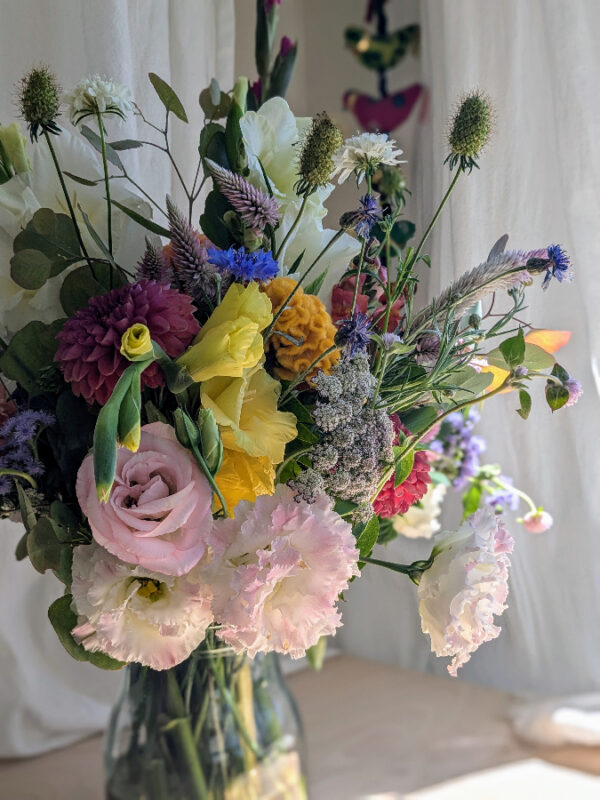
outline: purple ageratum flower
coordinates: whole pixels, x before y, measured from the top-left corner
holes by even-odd
[[[42,475],[44,471],[44,466],[35,456],[32,446],[36,439],[41,427],[46,427],[54,424],[56,418],[51,414],[42,410],[27,409],[22,411],[18,411],[5,422],[0,429],[0,469],[14,469],[34,477]],[[2,475],[0,479],[0,496],[10,494],[14,489],[14,481],[9,475]]]
[[[583,391],[581,383],[577,380],[573,378],[569,378],[564,384],[569,393],[569,398],[565,405],[566,407],[570,407],[576,404],[582,395]]]
[[[340,223],[342,227],[354,229],[358,236],[364,239],[368,238],[374,225],[382,218],[382,211],[379,204],[379,195],[366,193],[360,200],[360,207],[353,211],[347,212],[341,216]]]
[[[573,278],[573,274],[568,255],[560,245],[551,245],[547,250],[547,256],[548,262],[546,273],[542,285],[542,289],[547,289],[550,282],[554,276],[560,283],[564,280],[570,282]]]
[[[367,316],[360,312],[355,312],[351,317],[343,319],[336,323],[338,330],[336,337],[336,344],[346,347],[347,354],[350,358],[357,354],[365,351],[370,341],[370,328],[371,324]]]
[[[479,456],[486,450],[486,444],[483,438],[473,434],[473,429],[479,420],[481,415],[472,407],[466,417],[460,412],[454,412],[445,419],[436,440],[430,443],[429,448],[439,453],[456,465],[456,475],[452,482],[455,489],[460,489],[467,485],[469,479],[476,474],[480,467]]]
[[[208,253],[209,262],[223,271],[231,273],[238,281],[268,281],[275,277],[278,271],[278,265],[269,251],[259,250],[252,252],[247,252],[244,246],[236,248],[232,246],[227,250],[220,250],[216,248],[209,248]]]

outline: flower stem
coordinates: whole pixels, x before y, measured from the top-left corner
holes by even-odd
[[[20,478],[29,482],[34,489],[37,489],[37,482],[31,476],[24,472],[14,469],[8,468],[0,469],[0,477],[5,475]]]
[[[434,559],[433,554],[429,559],[417,561],[410,564],[406,565],[368,557],[361,558],[361,561],[371,564],[383,567],[392,571],[408,575],[412,581],[418,585],[421,577],[422,573],[432,566]]]
[[[357,301],[358,297],[360,280],[361,273],[364,262],[364,258],[366,249],[367,240],[363,238],[357,271],[355,279],[355,284],[351,309],[350,317],[352,318],[354,314]]]
[[[176,673],[172,670],[167,670],[167,696],[173,713],[176,717],[168,729],[179,746],[179,754],[188,771],[187,776],[190,780],[190,787],[192,791],[193,800],[209,800],[209,796],[204,775],[195,743],[189,717],[185,715],[185,705],[177,681]]]
[[[80,248],[84,257],[88,264],[93,278],[96,280],[96,275],[90,258],[82,238],[81,232],[77,221],[71,200],[65,183],[63,174],[53,145],[50,136],[47,131],[44,131],[44,136],[48,145],[51,155],[63,192],[67,205],[71,219],[73,223]]]
[[[425,243],[429,236],[440,215],[462,172],[462,168],[458,168],[456,173],[447,191],[439,205],[432,219],[422,237],[410,261],[411,268],[415,265],[420,255]]]
[[[97,115],[101,144],[101,150],[104,174],[104,178],[107,206],[108,251],[113,255],[112,218],[112,210],[110,192],[110,186],[108,168],[106,149],[106,134],[102,119],[102,115],[98,110]],[[111,271],[111,289],[112,287],[112,269]]]
[[[275,260],[278,260],[280,254],[298,225],[306,207],[308,200],[308,193],[306,193],[303,198],[299,211],[295,219],[287,233],[284,237],[281,244],[274,255]]]

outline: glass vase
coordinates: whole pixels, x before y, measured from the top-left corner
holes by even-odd
[[[133,663],[126,667],[126,678],[122,693],[112,712],[107,735],[105,756],[107,800],[308,800],[303,772],[303,750],[301,724],[295,703],[285,683],[275,654],[258,656],[252,661],[223,647],[211,648],[202,645],[187,661],[170,670],[156,671]]]

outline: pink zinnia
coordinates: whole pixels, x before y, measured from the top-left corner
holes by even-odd
[[[194,308],[190,297],[155,281],[141,280],[136,283],[112,290],[106,294],[92,297],[86,307],[80,310],[67,322],[57,337],[59,344],[55,359],[59,364],[75,395],[82,396],[90,403],[95,401],[102,405],[106,403],[121,374],[130,363],[120,352],[122,334],[133,324],[141,323],[147,326],[154,341],[173,359],[184,351],[198,331],[199,326],[193,315]],[[158,365],[154,362],[142,374],[142,387],[155,388],[163,384],[164,378]]]
[[[373,504],[375,513],[380,517],[391,518],[397,515],[406,513],[409,508],[424,497],[431,482],[430,473],[431,466],[425,451],[416,451],[413,467],[406,480],[396,487],[394,474],[383,487]],[[391,416],[396,433],[394,444],[398,444],[398,433],[408,434],[409,430],[402,425],[396,414]]]

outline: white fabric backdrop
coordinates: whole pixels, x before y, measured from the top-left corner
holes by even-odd
[[[555,527],[545,535],[531,536],[515,523],[510,526],[516,540],[508,609],[503,618],[503,633],[497,641],[482,647],[460,674],[463,678],[503,688],[540,694],[600,690],[600,497],[598,366],[600,351],[600,297],[598,220],[600,216],[600,107],[598,103],[600,6],[595,0],[566,3],[562,0],[422,0],[421,7],[424,81],[431,89],[431,119],[422,129],[413,185],[422,217],[427,221],[448,184],[448,170],[443,166],[445,122],[457,95],[477,85],[488,92],[497,110],[497,125],[491,146],[481,160],[481,170],[461,180],[428,248],[433,255],[428,291],[433,294],[455,277],[483,260],[495,240],[506,231],[510,234],[509,247],[528,249],[560,242],[570,253],[577,277],[572,285],[553,285],[544,293],[537,287],[529,291],[527,317],[541,327],[573,330],[572,342],[559,355],[575,376],[584,383],[585,394],[577,406],[552,415],[544,403],[541,385],[535,393],[533,412],[526,424],[515,414],[516,398],[507,395],[489,401],[480,430],[487,439],[489,461],[501,463],[506,474],[554,514]],[[395,574],[373,569],[351,587],[340,638],[346,650],[442,674],[446,665],[429,654],[429,643],[419,632],[415,589],[409,581],[400,584]],[[400,540],[381,551],[391,560],[410,561],[429,552],[429,544]],[[446,513],[445,526],[455,525],[458,514]]]
[[[105,0],[101,4],[90,0],[54,0],[51,4],[32,0],[3,0],[0,12],[0,122],[7,124],[15,118],[14,86],[27,68],[41,61],[52,66],[66,91],[86,74],[100,72],[130,86],[135,99],[149,117],[162,123],[163,111],[146,76],[152,70],[177,88],[190,118],[190,126],[173,122],[173,148],[188,174],[195,169],[200,115],[197,96],[214,75],[228,89],[233,82],[233,0]],[[27,755],[60,746],[103,727],[122,677],[73,661],[61,647],[45,616],[47,607],[63,590],[54,577],[37,575],[28,563],[15,563],[13,551],[22,531],[21,526],[5,521],[0,524],[0,742],[0,756]],[[133,166],[132,173],[150,194],[161,199],[168,191],[178,195],[167,160],[154,152]],[[110,123],[115,138],[144,136],[135,119],[122,126]],[[129,165],[139,156],[135,153],[127,154]]]

